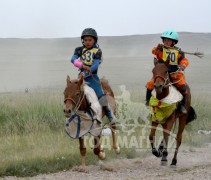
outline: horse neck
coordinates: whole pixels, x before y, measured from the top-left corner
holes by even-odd
[[[169,92],[169,86],[166,87],[165,86],[160,94],[159,95],[156,91],[156,97],[159,101],[160,100],[168,96]]]
[[[88,106],[87,99],[86,101],[86,96],[82,95],[84,96],[83,101],[82,100],[80,107],[79,105],[79,110],[83,110],[81,111],[86,110],[87,110]]]

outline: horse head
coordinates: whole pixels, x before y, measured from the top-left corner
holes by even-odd
[[[169,61],[164,62],[163,60],[157,60],[155,57],[154,61],[154,65],[155,65],[152,71],[153,72],[154,86],[155,90],[158,95],[162,93],[165,88],[168,87],[169,82],[168,69],[168,65]]]
[[[86,101],[85,101],[83,88],[84,84],[84,77],[82,76],[79,77],[79,79],[71,80],[69,76],[67,76],[66,83],[67,81],[67,85],[64,91],[64,112],[66,117],[70,117],[72,113],[78,110],[79,109],[81,109],[86,105]]]

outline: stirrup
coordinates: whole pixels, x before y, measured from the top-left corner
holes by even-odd
[[[181,113],[183,114],[187,114],[187,111],[185,107],[183,106],[185,105],[181,105],[180,110]]]

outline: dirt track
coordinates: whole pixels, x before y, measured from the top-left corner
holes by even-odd
[[[91,179],[89,180],[98,179],[156,179],[154,178],[163,179],[211,179],[211,144],[207,144],[205,147],[192,150],[185,150],[189,148],[181,149],[181,150],[178,156],[178,163],[176,169],[169,166],[173,155],[173,151],[169,153],[169,160],[167,166],[160,166],[160,160],[150,155],[146,157],[142,158],[130,159],[121,159],[110,162],[106,162],[98,165],[91,165],[88,167],[89,173],[78,172],[76,167],[69,171],[37,176],[32,178],[22,178],[25,179],[37,179],[41,180],[46,179],[54,180],[55,179],[59,180],[74,179]],[[14,180],[18,178],[12,177],[8,177],[4,179]]]

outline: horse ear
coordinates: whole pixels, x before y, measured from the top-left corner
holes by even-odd
[[[82,75],[80,75],[78,81],[78,85],[81,86],[83,84],[84,76]]]
[[[70,83],[71,83],[70,77],[71,76],[67,75],[67,79],[66,80],[67,84]]]
[[[168,66],[170,62],[170,54],[169,54],[165,62],[164,62],[166,66]]]

